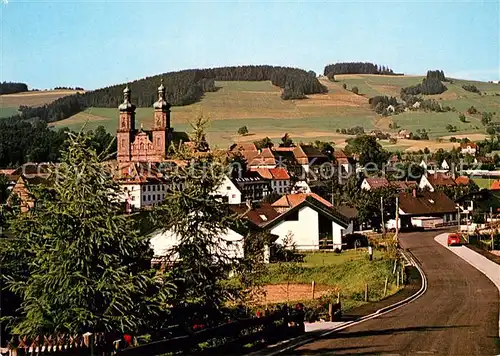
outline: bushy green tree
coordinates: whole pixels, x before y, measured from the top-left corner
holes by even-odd
[[[268,137],[266,137],[262,139],[262,140],[254,142],[255,145],[257,149],[270,148],[274,146],[274,144],[272,140]]]
[[[280,147],[290,147],[294,146],[294,145],[293,141],[288,133],[285,133],[283,137],[281,139]]]
[[[24,335],[62,332],[74,334],[78,333],[106,331],[135,333],[151,328],[160,312],[161,303],[171,289],[164,279],[151,268],[152,251],[147,237],[141,236],[137,220],[123,214],[123,210],[118,198],[121,191],[99,160],[96,151],[91,148],[91,137],[82,134],[69,137],[67,150],[62,153],[61,164],[51,173],[49,186],[33,187],[31,193],[36,205],[26,213],[16,214],[9,223],[9,238],[3,239],[1,245],[3,261],[12,261],[22,255],[23,271],[10,270],[6,287],[21,299],[22,303],[17,316],[10,320],[13,333]]]
[[[249,131],[248,130],[247,126],[243,126],[238,129],[238,134],[240,135],[244,135],[248,134]]]
[[[369,163],[374,163],[378,168],[382,168],[382,164],[386,162],[389,155],[382,147],[377,141],[375,137],[366,135],[360,135],[347,141],[346,152],[350,154],[355,154],[359,155],[359,162],[363,167]]]

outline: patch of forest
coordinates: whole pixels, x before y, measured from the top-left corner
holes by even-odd
[[[17,93],[24,92],[28,91],[28,88],[27,84],[23,83],[15,82],[7,82],[3,81],[5,82],[0,82],[0,94],[12,94]]]
[[[186,70],[161,74],[134,81],[129,84],[132,94],[132,102],[139,107],[150,107],[157,99],[157,89],[162,78],[166,91],[166,98],[169,103],[175,106],[189,105],[200,100],[206,92],[212,92],[218,90],[214,81],[221,80],[258,81],[269,80],[275,85],[283,89],[282,99],[286,100],[293,99],[302,99],[308,94],[323,93],[327,92],[327,88],[319,83],[315,73],[296,68],[261,65],[262,66],[241,66]],[[29,119],[38,118],[47,122],[59,121],[67,118],[90,107],[118,107],[123,99],[123,91],[125,84],[123,83],[84,93],[79,93],[60,98],[51,103],[38,107],[20,106],[18,119]]]
[[[340,63],[330,64],[325,66],[324,71],[324,75],[333,80],[333,75],[344,74],[374,74],[397,75],[403,75],[401,74],[395,73],[392,69],[384,65],[380,65],[368,62],[338,62]]]

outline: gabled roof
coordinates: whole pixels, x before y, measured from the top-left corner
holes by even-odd
[[[445,173],[441,172],[437,172],[433,174],[430,174],[426,177],[429,182],[433,187],[440,186],[455,186],[456,184],[452,177]]]
[[[417,187],[417,182],[415,181],[390,181],[391,185],[395,187],[396,189],[401,190],[412,189]]]
[[[300,193],[296,194],[289,194],[285,195],[271,205],[276,208],[284,208],[292,208],[300,204],[304,201],[309,197],[310,197],[330,208],[334,207],[331,203],[315,193]]]
[[[247,160],[249,166],[270,165],[276,165],[276,161],[274,156],[270,149],[268,148],[264,148],[259,154],[257,151],[257,155],[250,159],[252,160]]]
[[[491,183],[490,190],[500,190],[500,180],[495,180]]]
[[[417,193],[416,198],[410,193],[403,192],[399,194],[399,207],[405,214],[416,215],[451,213],[456,212],[456,204],[442,192],[436,192],[424,191]]]
[[[274,168],[256,168],[252,169],[252,171],[257,172],[262,178],[272,180],[289,180],[290,178],[288,172],[285,168],[281,167],[278,167]]]
[[[246,219],[255,225],[261,227],[278,217],[280,214],[268,203],[261,203],[252,207],[251,209],[244,203],[229,206],[232,211],[242,216],[242,218]]]
[[[383,177],[377,178],[379,177],[375,178],[365,178],[365,180],[372,189],[377,189],[386,187],[390,187],[391,184],[390,183],[387,178]]]
[[[290,208],[274,219],[265,225],[266,228],[272,227],[282,221],[287,216],[292,213],[301,209],[302,207],[307,206],[311,208],[320,214],[326,217],[332,221],[345,228],[349,225],[350,219],[342,214],[333,207],[330,203],[323,199],[319,200],[316,195],[313,193],[309,194],[293,194],[288,196],[297,195],[302,195],[306,198],[302,200],[300,199],[292,200],[292,204],[297,204],[290,207]],[[273,208],[277,208],[275,207],[276,202],[272,204]],[[324,203],[328,203],[328,205]]]
[[[348,164],[349,162],[349,158],[342,149],[335,149],[333,153],[333,155],[336,161],[341,164]]]

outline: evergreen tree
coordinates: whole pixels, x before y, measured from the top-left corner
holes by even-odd
[[[46,333],[122,332],[136,333],[152,327],[160,311],[160,303],[171,289],[162,276],[151,269],[152,251],[147,237],[140,235],[138,219],[123,215],[118,199],[121,190],[101,164],[94,149],[89,147],[91,139],[88,135],[70,135],[67,151],[62,152],[62,164],[50,173],[50,186],[32,187],[31,192],[36,205],[29,212],[15,215],[9,225],[10,238],[2,240],[2,257],[10,261],[22,255],[26,270],[13,272],[8,278],[7,288],[21,298],[22,302],[17,317],[10,320],[14,333],[31,336]]]
[[[170,264],[170,268],[177,292],[172,301],[174,315],[178,323],[184,324],[190,321],[202,321],[206,323],[217,323],[224,315],[224,308],[229,301],[237,302],[242,296],[242,289],[228,283],[231,271],[239,275],[244,271],[248,272],[248,264],[242,270],[242,256],[235,255],[233,247],[243,243],[246,248],[246,241],[229,242],[223,239],[229,228],[238,229],[244,227],[239,217],[231,213],[227,204],[216,198],[213,194],[222,181],[224,174],[224,166],[209,154],[201,158],[192,159],[188,167],[171,173],[172,188],[166,195],[164,203],[155,208],[156,226],[176,236],[176,243],[169,250],[165,259]],[[182,185],[173,183],[182,181]]]

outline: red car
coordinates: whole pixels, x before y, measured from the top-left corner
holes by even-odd
[[[460,235],[455,233],[454,234],[450,234],[448,235],[447,244],[449,246],[456,246],[461,245],[461,242]]]

